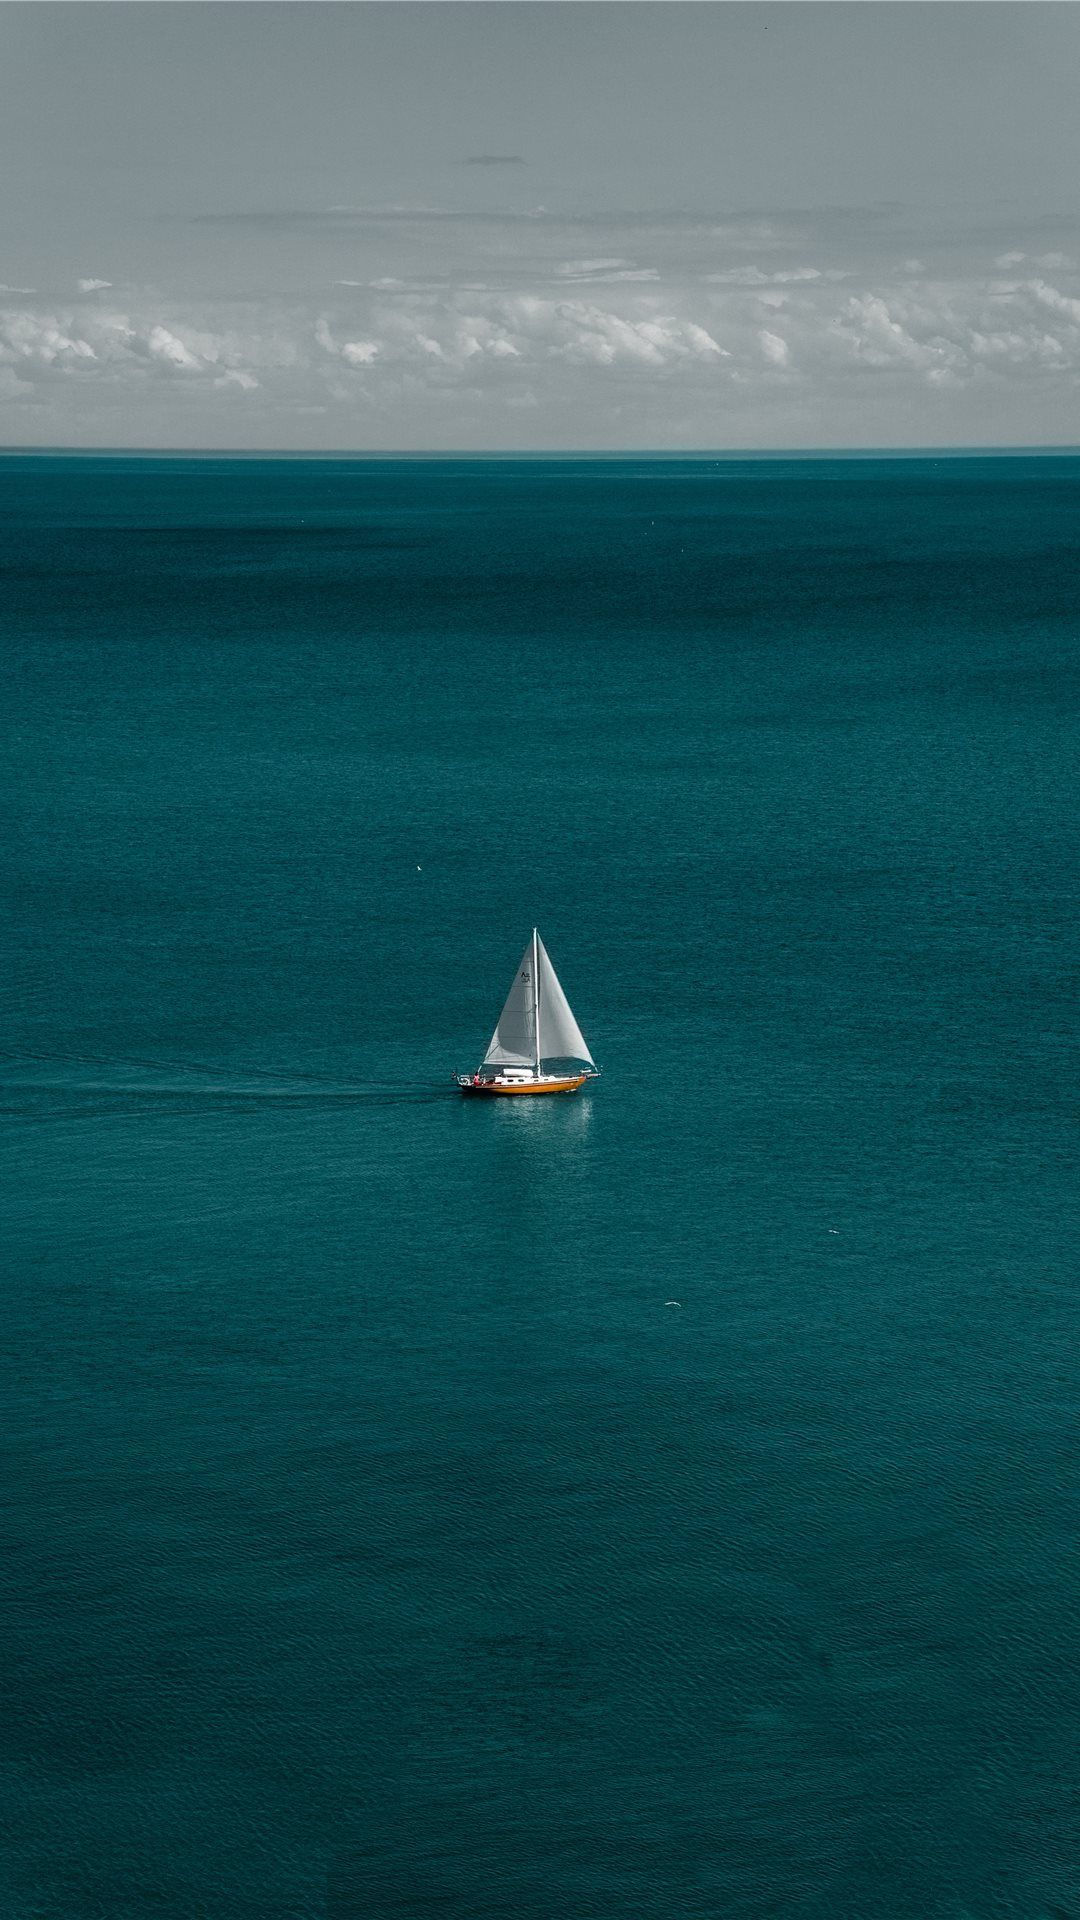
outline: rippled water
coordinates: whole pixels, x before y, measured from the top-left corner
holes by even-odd
[[[0,840],[6,943],[0,1117],[8,1166],[0,1349],[5,1441],[3,1920],[428,1920],[772,1920],[1054,1920],[1080,1912],[1078,1373],[1078,654],[1080,461],[296,463],[31,459],[0,462],[8,824]],[[606,1075],[591,1094],[538,1104],[460,1102],[449,1076],[478,1060],[534,919]]]

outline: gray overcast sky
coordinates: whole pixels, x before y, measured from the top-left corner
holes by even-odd
[[[406,448],[826,446],[1080,442],[1080,9],[1062,4],[783,4],[524,0],[519,4],[289,4],[0,4],[0,438],[6,444]]]

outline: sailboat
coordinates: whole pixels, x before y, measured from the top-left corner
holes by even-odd
[[[481,1067],[472,1075],[458,1074],[455,1079],[463,1094],[485,1096],[576,1092],[587,1079],[598,1077],[598,1071],[538,932],[534,927]],[[545,1071],[545,1062],[563,1062],[563,1070]],[[574,1063],[571,1071],[566,1071],[565,1063]]]

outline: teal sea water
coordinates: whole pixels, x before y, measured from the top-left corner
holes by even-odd
[[[1052,1920],[1080,1914],[1080,1482],[1080,1049],[1080,460],[254,462],[36,458],[0,462],[0,586],[5,764],[2,1134],[7,1165],[0,1354],[4,1438],[0,1909],[6,1920]],[[535,920],[605,1076],[575,1101],[463,1103],[449,1077],[478,1061]]]

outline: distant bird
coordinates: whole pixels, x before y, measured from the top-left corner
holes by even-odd
[[[676,1300],[667,1300],[664,1304],[668,1307],[681,1307],[682,1303]]]
[[[423,868],[419,865],[417,865],[416,870],[417,872],[421,872]]]

